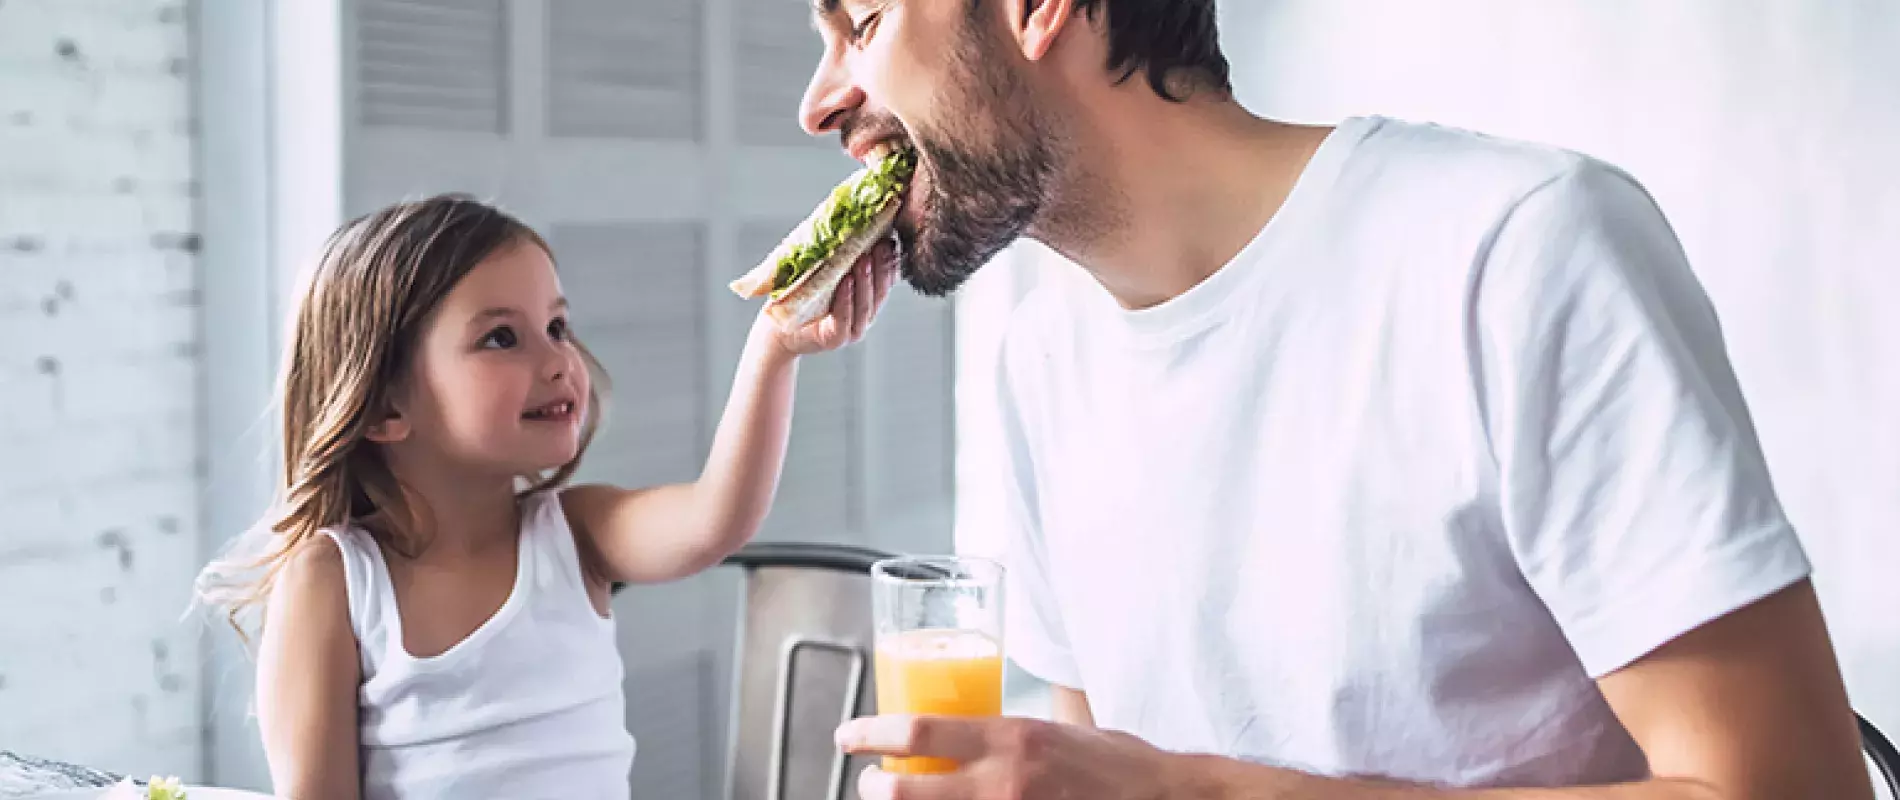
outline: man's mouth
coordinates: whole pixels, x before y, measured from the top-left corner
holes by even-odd
[[[904,149],[914,149],[913,145],[904,136],[893,136],[874,143],[863,151],[860,160],[866,166],[875,166],[884,158],[894,152]]]
[[[920,185],[928,178],[926,168],[920,159],[919,163],[899,198],[898,225],[914,233],[922,219],[923,211],[921,199],[927,195]]]
[[[576,403],[570,399],[563,399],[530,409],[522,414],[522,419],[529,421],[556,422],[565,422],[572,421],[575,416]]]
[[[912,198],[922,196],[917,190],[918,185],[926,176],[927,166],[923,153],[907,136],[895,135],[875,142],[862,153],[861,160],[866,166],[874,166],[890,154],[902,150],[912,150],[916,156],[916,166],[898,199],[900,204],[900,218],[906,218],[914,225],[920,210],[912,203]]]

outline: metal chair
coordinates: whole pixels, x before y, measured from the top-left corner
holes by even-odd
[[[875,711],[869,573],[874,563],[890,554],[862,547],[785,543],[759,543],[747,546],[724,562],[745,571],[743,607],[735,666],[735,710],[727,773],[727,796],[733,800],[858,800],[852,776],[867,759],[844,757],[833,744],[833,732],[840,722]]]
[[[1890,797],[1900,800],[1900,752],[1866,717],[1856,714],[1864,752],[1883,779]]]

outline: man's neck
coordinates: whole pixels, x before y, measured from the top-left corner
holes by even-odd
[[[1229,99],[1197,96],[1186,103],[1172,103],[1129,82],[1084,107],[1095,110],[1075,126],[1072,175],[1031,235],[1085,268],[1124,308],[1137,309],[1158,305],[1191,289],[1231,261],[1276,214],[1328,129],[1292,125],[1256,117]]]

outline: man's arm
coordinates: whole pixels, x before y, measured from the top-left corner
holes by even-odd
[[[949,757],[964,762],[960,773],[937,776],[892,776],[869,770],[860,786],[865,800],[942,800],[1084,796],[1099,800],[1802,800],[1873,800],[1872,788],[1859,752],[1855,724],[1811,584],[1802,581],[1675,639],[1599,681],[1607,700],[1647,755],[1654,778],[1622,785],[1553,789],[1455,790],[1328,778],[1217,757],[1168,754],[1128,736],[1072,725],[1024,720],[884,717],[854,721],[839,732],[848,752]],[[1058,689],[1057,718],[1087,713],[1085,697],[1078,691]]]
[[[1052,690],[1052,717],[1055,722],[1089,728],[1094,728],[1095,724],[1086,694],[1081,690],[1058,685],[1053,685]]]
[[[1180,771],[1203,778],[1179,797],[1214,800],[1682,800],[1873,800],[1872,787],[1860,755],[1856,727],[1812,585],[1804,581],[1693,631],[1599,681],[1603,694],[1649,758],[1653,779],[1617,786],[1538,790],[1451,791],[1377,785],[1304,776],[1291,780],[1280,770],[1202,757]]]

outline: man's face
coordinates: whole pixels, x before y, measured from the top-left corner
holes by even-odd
[[[1058,171],[1054,116],[1038,109],[1019,70],[1025,63],[1008,33],[1001,2],[973,0],[814,0],[815,23],[827,46],[800,110],[805,128],[815,135],[837,131],[847,151],[859,156],[879,141],[900,140],[915,148],[920,161],[895,226],[906,255],[900,273],[918,292],[941,296],[956,289],[995,254],[1028,230],[1047,205]]]

